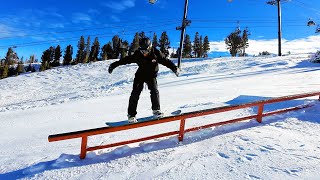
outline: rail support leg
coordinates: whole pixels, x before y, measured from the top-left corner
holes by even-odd
[[[88,137],[87,136],[83,136],[81,142],[81,146],[80,159],[84,159],[86,157],[87,147],[87,141]]]
[[[185,123],[185,119],[182,119],[180,123],[180,127],[179,138],[178,136],[179,141],[183,141],[184,135]]]
[[[260,123],[262,123],[262,117],[264,106],[264,104],[260,104],[262,105],[259,105],[258,111],[257,118],[256,120]]]

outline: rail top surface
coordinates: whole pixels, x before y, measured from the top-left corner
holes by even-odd
[[[184,119],[216,113],[245,108],[250,107],[274,103],[291,100],[314,96],[320,95],[320,91],[316,91],[318,92],[314,92],[292,95],[273,98],[257,101],[241,104],[226,106],[196,111],[183,113],[182,114],[169,116],[153,120],[146,121],[114,127],[108,127],[110,126],[77,131],[64,133],[51,135],[48,138],[49,142],[57,141],[61,140],[77,138],[80,138],[84,136],[88,136],[101,134],[119,131],[137,128],[140,127],[152,125],[179,120]]]

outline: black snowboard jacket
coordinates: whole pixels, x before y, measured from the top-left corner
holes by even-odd
[[[135,51],[133,55],[130,55],[123,58],[116,62],[112,63],[112,66],[116,67],[120,65],[135,63],[138,65],[138,69],[135,75],[138,78],[148,79],[149,78],[153,78],[157,77],[157,75],[159,68],[158,64],[160,63],[170,69],[175,73],[177,72],[177,66],[170,60],[166,58],[165,57],[159,50],[153,47],[152,47],[150,51],[142,50],[139,49]]]

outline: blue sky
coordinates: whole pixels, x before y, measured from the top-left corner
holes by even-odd
[[[28,59],[31,54],[35,54],[40,60],[42,52],[51,46],[60,45],[63,49],[70,44],[74,46],[74,52],[80,36],[91,37],[91,42],[97,36],[102,45],[111,40],[112,36],[117,35],[131,43],[135,32],[144,31],[150,37],[155,31],[159,38],[163,31],[167,31],[173,47],[179,47],[180,31],[175,30],[175,27],[180,26],[183,13],[184,0],[159,0],[153,5],[149,4],[147,0],[97,0],[85,1],[81,0],[75,1],[49,0],[28,0],[24,1],[18,0],[11,0],[9,4],[0,6],[0,58],[4,57],[8,47],[17,45],[15,49],[19,56]],[[187,28],[187,33],[193,38],[197,30],[203,36],[208,35],[212,45],[212,50],[219,51],[226,51],[223,42],[224,38],[239,25],[241,29],[248,27],[251,33],[250,39],[253,43],[249,43],[253,54],[264,50],[276,51],[277,27],[277,7],[266,4],[266,0],[234,0],[230,3],[226,0],[189,0],[188,18],[192,21],[191,26]],[[306,47],[310,50],[309,46],[314,49],[320,49],[319,35],[315,33],[315,27],[306,26],[309,18],[320,24],[320,0],[292,0],[288,2],[282,0],[283,31],[284,49],[289,52],[293,48]],[[270,50],[265,45],[270,43]],[[309,43],[307,47],[304,43]]]

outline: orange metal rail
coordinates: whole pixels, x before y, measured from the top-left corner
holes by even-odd
[[[100,149],[108,148],[133,143],[154,139],[167,136],[178,135],[179,141],[182,141],[185,133],[211,127],[216,126],[233,123],[250,119],[256,119],[260,124],[263,117],[286,112],[300,109],[310,107],[310,105],[306,105],[277,110],[271,112],[263,113],[265,103],[266,104],[270,104],[285,101],[297,99],[314,96],[319,96],[320,101],[320,91],[318,92],[313,92],[301,94],[279,97],[237,105],[234,105],[221,107],[203,110],[185,113],[179,115],[166,117],[155,120],[152,120],[133,124],[129,124],[121,126],[115,127],[104,127],[92,129],[73,132],[51,135],[48,137],[48,141],[50,142],[63,140],[77,138],[82,138],[81,143],[81,147],[80,158],[83,159],[85,158],[88,151],[92,151]],[[147,137],[131,140],[110,144],[91,147],[87,147],[88,136],[90,136],[109,133],[121,131],[143,127],[148,126],[170,122],[177,121],[180,120],[180,129],[176,131],[169,132]],[[258,113],[254,115],[243,117],[226,121],[214,123],[202,126],[185,129],[185,125],[186,119],[201,116],[235,110],[240,109],[247,108],[250,107],[258,107]]]

